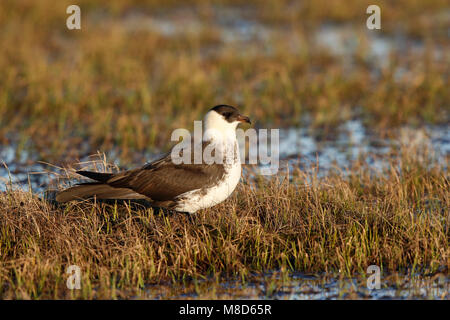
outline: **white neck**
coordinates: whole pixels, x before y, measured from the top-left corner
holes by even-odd
[[[207,113],[204,118],[203,123],[203,141],[222,141],[226,143],[230,142],[234,143],[236,140],[236,130],[238,123],[237,121],[231,123],[225,120],[221,115],[216,112],[212,110]]]
[[[214,111],[209,111],[205,116],[203,122],[203,141],[208,141],[217,147],[225,157],[225,162],[230,163],[240,164],[239,146],[237,141],[236,134],[237,121],[232,123],[225,120],[221,115]]]

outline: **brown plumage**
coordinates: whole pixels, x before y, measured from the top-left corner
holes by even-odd
[[[57,194],[56,199],[59,202],[65,202],[73,200],[91,198],[95,196],[98,199],[145,199],[151,201],[156,205],[170,208],[176,204],[174,200],[183,193],[197,189],[208,188],[222,178],[224,174],[224,168],[222,164],[173,164],[169,153],[162,158],[146,165],[141,168],[122,172],[116,174],[85,171],[77,171],[77,173],[97,181],[90,183],[84,183],[67,189]],[[208,143],[203,143],[204,149]]]

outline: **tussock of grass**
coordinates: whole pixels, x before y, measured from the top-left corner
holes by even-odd
[[[368,265],[375,264],[386,270],[434,271],[443,267],[448,273],[449,259],[449,182],[447,173],[439,166],[418,162],[416,153],[404,152],[400,164],[393,163],[383,174],[374,175],[365,164],[356,164],[348,177],[334,173],[322,179],[295,169],[291,179],[279,177],[268,180],[246,178],[231,198],[216,207],[199,212],[190,218],[179,214],[155,214],[153,210],[126,205],[113,205],[85,202],[74,202],[65,207],[55,207],[38,199],[35,195],[12,189],[0,195],[0,298],[104,298],[117,297],[118,292],[136,294],[147,285],[168,281],[188,281],[211,276],[222,280],[230,276],[248,280],[254,275],[267,271],[278,270],[284,275],[292,271],[331,272],[340,271],[349,276],[365,272]],[[65,289],[65,269],[74,263],[82,269],[82,290],[76,292]]]

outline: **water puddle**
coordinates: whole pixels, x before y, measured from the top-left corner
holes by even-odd
[[[287,44],[286,48],[296,54],[307,51],[318,50],[337,57],[343,60],[344,65],[351,66],[355,61],[355,57],[363,55],[372,65],[373,71],[377,71],[389,65],[390,55],[395,53],[403,57],[423,55],[427,49],[425,44],[421,40],[410,38],[401,33],[391,34],[370,31],[363,25],[341,24],[325,23],[318,28],[310,29],[305,36],[298,35],[300,31],[289,25],[277,23],[270,24],[261,21],[250,7],[235,7],[211,6],[207,13],[194,11],[190,8],[181,7],[158,13],[147,13],[136,10],[131,10],[120,19],[128,33],[143,31],[153,32],[165,37],[186,37],[209,33],[216,40],[214,49],[207,43],[208,48],[203,48],[208,54],[221,52],[225,48],[233,48],[235,54],[244,54],[269,55],[275,50],[273,46],[281,41]],[[445,49],[440,46],[431,47],[433,59],[441,61],[445,60]],[[100,21],[111,21],[109,17],[102,17]]]
[[[220,40],[226,43],[247,43],[253,41],[268,41],[273,35],[273,29],[259,22],[252,16],[251,11],[241,7],[239,8],[214,6],[207,14],[198,12],[188,8],[177,8],[165,11],[158,14],[147,14],[141,11],[131,10],[121,19],[128,32],[145,31],[151,31],[166,37],[187,36],[193,35],[213,30]]]
[[[293,128],[280,130],[280,158],[288,160],[289,164],[307,170],[316,165],[323,175],[335,167],[344,172],[350,169],[352,163],[360,160],[369,165],[372,170],[380,172],[388,166],[392,160],[399,156],[395,152],[403,146],[410,148],[417,148],[430,151],[428,155],[431,162],[438,163],[447,169],[450,153],[450,130],[442,126],[431,126],[420,128],[403,127],[398,129],[394,139],[382,138],[370,129],[365,127],[360,120],[349,120],[336,129],[336,134],[331,137],[325,138],[318,136],[318,132],[307,128]]]
[[[172,284],[157,284],[146,287],[143,293],[135,298],[158,299],[269,299],[292,300],[359,299],[449,299],[450,278],[442,273],[430,277],[402,275],[397,274],[381,277],[379,288],[368,288],[367,279],[361,277],[348,278],[323,275],[295,273],[287,278],[283,279],[273,274],[257,277],[252,281],[243,283],[237,280],[222,282],[218,283],[210,280],[201,280],[178,287]]]
[[[24,190],[28,190],[30,187],[35,190],[40,190],[45,182],[49,180],[48,176],[44,177],[43,173],[48,166],[34,161],[35,157],[28,152],[24,151],[18,153],[16,146],[8,146],[2,145],[0,151],[0,191],[6,191],[6,184],[11,184]]]

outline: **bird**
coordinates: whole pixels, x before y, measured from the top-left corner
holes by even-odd
[[[173,161],[172,150],[160,158],[139,168],[115,173],[104,173],[89,171],[77,171],[76,173],[95,181],[81,183],[57,193],[56,201],[62,203],[76,200],[93,198],[107,200],[148,200],[152,206],[190,214],[194,213],[201,209],[212,207],[224,201],[233,193],[241,178],[241,165],[238,142],[236,136],[236,130],[239,124],[244,123],[252,124],[249,117],[242,115],[237,108],[226,104],[221,104],[212,108],[205,114],[202,124],[203,128],[201,140],[193,148],[200,146],[203,155],[201,161],[187,161],[180,163]],[[216,161],[205,161],[206,150],[212,150],[210,154]],[[192,159],[195,151],[190,154],[190,159]],[[181,152],[182,156],[185,150]]]

